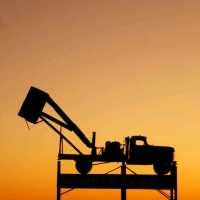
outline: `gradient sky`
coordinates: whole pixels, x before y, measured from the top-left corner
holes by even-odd
[[[199,143],[200,139],[200,59],[199,55],[200,49],[200,2],[195,0],[185,1],[144,0],[132,1],[126,0],[122,1],[114,0],[78,1],[28,0],[0,0],[0,7],[0,89],[1,93],[0,104],[0,150],[1,154],[0,161],[1,165],[0,178],[0,199],[9,200],[48,200],[54,200],[56,196],[56,163],[59,138],[44,124],[36,126],[31,125],[31,131],[28,131],[22,118],[16,115],[30,86],[35,86],[48,92],[90,138],[92,130],[97,132],[97,146],[103,146],[106,140],[118,140],[122,142],[124,137],[136,134],[143,134],[147,136],[150,144],[175,146],[176,150],[176,159],[178,163],[178,187],[180,200],[199,200],[200,162],[199,158],[200,147]],[[75,190],[62,199],[100,199],[111,198],[120,199],[120,190]],[[143,199],[160,200],[164,198],[154,191],[145,191],[128,190],[128,199]],[[139,173],[144,171],[151,172],[151,167],[145,168],[141,167],[134,168]],[[65,171],[73,171],[74,166],[70,163],[66,163]],[[104,172],[113,166],[103,167]]]

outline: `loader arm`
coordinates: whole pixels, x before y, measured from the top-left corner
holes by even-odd
[[[91,143],[83,132],[80,129],[64,112],[50,96],[45,92],[34,87],[31,87],[22,105],[18,114],[20,116],[24,118],[28,121],[35,124],[37,123],[39,118],[43,119],[45,118],[65,128],[70,131],[73,131],[87,147],[91,148],[95,148],[95,134],[93,134],[93,138]],[[48,114],[42,111],[46,103],[48,103],[61,118],[62,118],[63,122]]]
[[[50,96],[48,96],[47,100],[47,104],[48,102],[50,106],[51,105],[56,112],[63,120],[66,124],[65,129],[66,127],[69,131],[73,131],[82,141],[87,147],[92,148],[93,146],[91,142],[89,141],[85,135],[75,123],[67,116],[64,112],[55,102]],[[42,114],[44,114],[43,112]]]

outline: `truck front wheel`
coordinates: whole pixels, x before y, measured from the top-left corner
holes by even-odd
[[[159,175],[163,175],[169,173],[171,168],[171,164],[168,162],[157,162],[153,164],[154,171]]]

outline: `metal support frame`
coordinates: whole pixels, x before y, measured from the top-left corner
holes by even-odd
[[[58,160],[57,165],[57,200],[61,200],[61,196],[66,193],[72,190],[77,188],[86,189],[90,188],[91,189],[121,189],[121,200],[126,200],[126,195],[127,189],[154,189],[156,190],[165,197],[170,200],[177,200],[177,171],[176,162],[173,163],[172,169],[170,174],[161,176],[155,175],[139,175],[126,166],[126,162],[122,162],[121,166],[109,171],[105,174],[86,174],[82,175],[78,174],[63,174],[61,171],[61,160]],[[121,168],[121,174],[108,174],[119,168]],[[126,173],[126,168],[133,173],[131,175]],[[162,191],[162,189],[169,190],[169,195]],[[68,189],[66,188],[70,189],[61,193],[61,189]]]

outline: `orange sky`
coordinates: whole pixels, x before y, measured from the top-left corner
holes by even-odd
[[[200,111],[199,107],[200,97],[200,61],[199,57],[200,47],[200,11],[200,3],[196,1],[157,1],[127,1],[105,0],[99,1],[70,1],[9,0],[0,2],[0,70],[0,89],[1,93],[0,104],[0,150],[1,154],[0,161],[1,165],[0,198],[6,200],[21,199],[54,200],[56,195],[56,164],[58,145],[58,137],[45,125],[31,126],[31,131],[27,130],[24,121],[16,115],[30,86],[34,85],[48,92],[89,137],[94,129],[97,133],[97,146],[103,146],[106,140],[118,140],[122,142],[124,137],[136,134],[143,134],[147,136],[150,144],[175,146],[176,150],[176,159],[178,163],[178,177],[179,200],[200,200],[199,190],[200,168],[199,154],[200,128],[199,121]],[[112,198],[120,199],[120,191],[76,190],[62,199],[92,199]],[[143,199],[159,200],[164,198],[154,191],[137,191],[133,190],[128,192],[128,199],[138,198]],[[67,164],[65,170],[72,170],[73,165]],[[143,171],[142,167],[137,168],[137,172]]]

